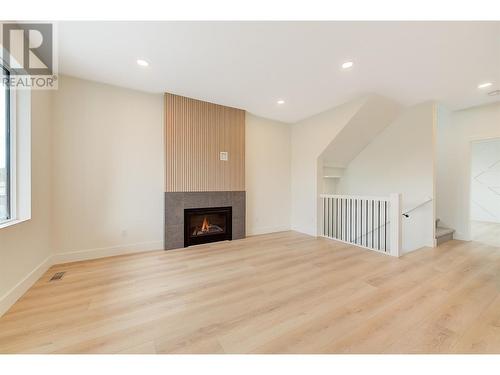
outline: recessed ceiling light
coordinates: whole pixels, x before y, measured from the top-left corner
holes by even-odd
[[[343,68],[341,69],[345,69],[343,70],[351,68],[353,66],[353,62],[351,61],[346,61],[348,62],[344,62],[341,67]]]
[[[280,105],[285,103],[285,101],[281,99],[277,101],[277,104],[281,104]]]
[[[488,87],[492,85],[492,83],[491,82],[488,82],[480,84],[478,86],[479,90],[480,89]]]
[[[146,61],[142,59],[139,59],[136,61],[139,66],[145,67],[149,66],[149,63]]]

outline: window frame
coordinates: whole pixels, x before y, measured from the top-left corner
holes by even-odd
[[[9,159],[9,176],[8,180],[9,186],[9,198],[8,202],[10,211],[7,220],[0,219],[0,231],[8,227],[31,220],[31,157],[32,153],[31,146],[31,89],[25,88],[20,89],[10,86],[7,88],[9,104],[7,110],[9,114],[9,151],[8,155]],[[6,71],[9,77],[13,75],[12,71],[0,60],[0,66],[2,73]]]
[[[7,214],[5,219],[0,219],[0,224],[3,224],[13,220],[14,215],[13,208],[13,188],[12,190],[13,182],[13,160],[12,156],[13,144],[12,133],[13,135],[12,126],[12,90],[8,85],[4,85],[5,95],[5,132],[6,148],[5,152],[6,170],[6,212]],[[3,64],[1,65],[3,76],[8,79],[10,76],[10,72]]]

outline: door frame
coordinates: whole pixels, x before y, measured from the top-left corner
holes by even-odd
[[[467,213],[466,211],[467,223],[467,232],[466,234],[468,242],[472,240],[472,227],[471,223],[472,219],[471,215],[472,207],[471,200],[472,202],[472,174],[471,170],[472,166],[472,144],[477,143],[484,142],[494,140],[500,140],[500,134],[496,136],[473,137],[469,138],[467,150],[468,154],[467,163],[467,176],[468,182],[466,185],[467,192],[466,193],[468,201],[466,205]]]

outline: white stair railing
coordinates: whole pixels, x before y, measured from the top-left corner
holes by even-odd
[[[387,197],[336,195],[320,194],[321,201],[322,219],[320,232],[321,236],[394,256],[399,256],[401,248],[401,194],[392,194]]]

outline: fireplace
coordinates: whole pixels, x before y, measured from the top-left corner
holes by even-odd
[[[202,208],[184,209],[184,248],[193,245],[228,240],[232,240],[232,207],[211,207],[207,208]]]
[[[222,209],[226,210],[230,208],[231,217],[227,217],[226,221],[231,227],[225,229],[227,235],[221,240],[235,240],[245,238],[245,212],[246,200],[244,191],[214,191],[210,192],[165,192],[165,229],[164,233],[165,237],[165,242],[164,249],[171,250],[182,248],[191,244],[198,243],[199,238],[195,239],[191,243],[191,238],[186,239],[186,233],[192,238],[190,231],[185,229],[187,220],[186,216],[186,211],[195,212],[201,208],[206,209],[210,208],[219,211]],[[198,225],[203,224],[203,217]],[[220,240],[216,238],[213,240]]]

